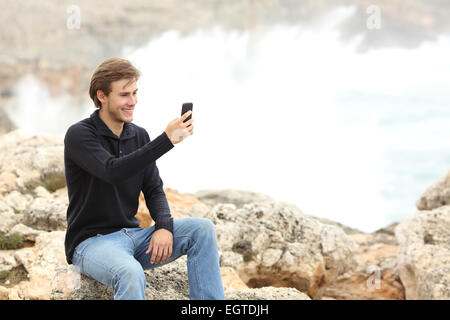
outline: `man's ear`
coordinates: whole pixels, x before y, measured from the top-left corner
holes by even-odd
[[[106,103],[106,97],[103,91],[101,90],[97,90],[97,97],[99,101],[103,104]]]

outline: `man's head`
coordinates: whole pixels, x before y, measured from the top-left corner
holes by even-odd
[[[92,76],[89,91],[90,96],[96,107],[107,113],[112,120],[120,122],[129,122],[133,120],[133,111],[137,101],[137,82],[141,74],[128,60],[116,57],[113,57],[106,60],[99,65]]]

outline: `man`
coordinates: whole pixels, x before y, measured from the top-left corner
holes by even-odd
[[[65,136],[64,161],[69,200],[65,246],[67,263],[76,265],[80,272],[114,289],[114,299],[145,299],[146,280],[144,270],[166,264],[186,254],[187,260],[190,299],[225,299],[220,271],[216,236],[213,223],[209,219],[193,217],[173,220],[155,161],[188,136],[193,134],[193,119],[183,122],[190,115],[190,111],[170,122],[163,133],[151,141],[146,130],[132,123],[134,109],[137,103],[137,82],[141,73],[127,60],[115,57],[106,60],[97,67],[91,79],[89,94],[98,109],[87,118],[70,126]],[[146,203],[155,224],[148,228],[139,228],[139,221],[135,218],[141,190],[144,194]]]

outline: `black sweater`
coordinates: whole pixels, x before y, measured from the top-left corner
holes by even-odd
[[[147,206],[155,223],[155,229],[164,228],[173,232],[173,221],[166,196],[163,190],[163,184],[155,161],[175,146],[164,132],[151,142],[147,130],[132,123],[124,123],[123,131],[120,138],[113,133],[99,117],[99,110],[95,110],[89,117],[78,122],[69,127],[64,138],[64,152],[65,174],[68,191],[69,203],[67,211],[67,230],[65,240],[65,249],[67,262],[71,265],[74,248],[82,241],[92,236],[114,232],[126,227],[139,227],[139,222],[135,217],[138,208],[140,190],[144,194]]]

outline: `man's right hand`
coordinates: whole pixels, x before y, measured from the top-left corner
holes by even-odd
[[[193,135],[193,127],[194,129],[193,123],[194,119],[192,118],[188,121],[184,123],[183,121],[192,113],[192,111],[188,111],[179,118],[174,119],[166,126],[165,132],[173,144],[176,144],[184,140],[188,136]]]

